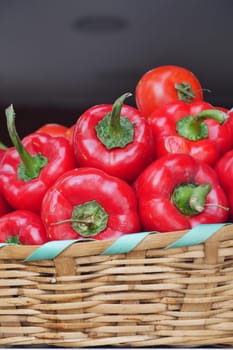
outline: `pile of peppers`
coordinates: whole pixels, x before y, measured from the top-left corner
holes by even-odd
[[[39,245],[51,241],[82,238],[101,240],[118,238],[122,235],[144,231],[157,231],[167,233],[172,231],[189,229],[201,223],[216,223],[233,222],[233,111],[222,107],[216,107],[204,100],[203,94],[192,92],[188,81],[184,81],[177,76],[177,82],[174,77],[169,82],[173,95],[154,108],[150,107],[150,114],[144,114],[145,104],[141,99],[137,107],[126,104],[126,99],[132,96],[131,92],[123,94],[112,104],[103,104],[92,106],[81,115],[71,127],[49,123],[20,139],[16,129],[16,114],[12,104],[5,109],[8,132],[13,145],[7,146],[0,142],[0,242],[15,244]],[[175,94],[179,83],[183,89],[183,94]]]

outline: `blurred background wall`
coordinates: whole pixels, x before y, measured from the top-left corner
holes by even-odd
[[[133,93],[133,97],[127,100],[128,104],[135,105],[134,93],[137,82],[146,71],[160,65],[174,64],[190,69],[198,77],[205,90],[205,97],[207,101],[216,105],[231,108],[233,104],[233,71],[232,22],[233,0],[51,0],[47,1],[33,0],[0,0],[0,139],[5,143],[9,144],[5,120],[5,108],[12,103],[16,112],[16,126],[21,137],[43,125],[51,122],[62,123],[68,126],[72,125],[84,110],[96,104],[111,103],[123,93],[129,91]]]

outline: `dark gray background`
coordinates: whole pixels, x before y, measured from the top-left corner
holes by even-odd
[[[8,142],[4,110],[12,102],[16,112],[16,122],[19,133],[23,136],[47,122],[63,123],[69,126],[74,123],[83,111],[95,104],[111,103],[120,95],[128,91],[133,92],[133,97],[127,100],[128,104],[135,105],[134,93],[137,82],[146,71],[157,66],[169,64],[179,65],[191,70],[199,79],[203,87],[212,92],[205,92],[205,98],[208,102],[230,108],[233,104],[233,0],[46,0],[0,0],[0,137],[2,141]]]

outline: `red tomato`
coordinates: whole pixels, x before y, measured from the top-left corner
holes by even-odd
[[[49,123],[44,125],[37,130],[37,132],[42,132],[48,134],[52,136],[61,136],[65,137],[66,133],[68,129],[69,128],[65,126],[57,123]]]
[[[149,116],[153,111],[162,105],[179,100],[186,102],[191,102],[203,100],[203,93],[201,84],[195,75],[190,71],[182,67],[171,65],[166,66],[161,66],[148,71],[140,79],[136,86],[135,96],[137,107],[145,117]]]

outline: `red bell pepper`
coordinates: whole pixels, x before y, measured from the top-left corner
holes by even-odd
[[[7,202],[3,194],[2,193],[2,189],[0,185],[0,217],[5,214],[11,211],[12,209],[8,203]],[[1,141],[0,143],[0,163],[3,156],[4,155],[7,148]]]
[[[5,153],[2,159],[0,167],[0,186],[6,199],[13,208],[30,210],[37,213],[40,213],[42,199],[47,190],[57,179],[61,175],[68,170],[73,169],[76,165],[72,147],[69,141],[62,137],[53,137],[49,135],[40,133],[33,133],[25,137],[21,142],[15,128],[14,120],[15,116],[12,105],[6,111],[8,128],[11,139],[15,147],[9,148]]]
[[[69,127],[67,127],[61,124],[53,123],[47,123],[36,130],[36,132],[45,133],[55,137],[59,136],[67,138],[71,143],[72,143],[75,124]]]
[[[23,210],[16,210],[11,212],[0,217],[0,242],[28,245],[39,245],[43,244],[48,241],[47,233],[39,215],[29,211]]]
[[[45,133],[55,137],[59,136],[66,137],[66,132],[68,131],[68,127],[65,126],[61,124],[55,123],[49,123],[42,125],[38,130],[37,128],[36,132]]]
[[[68,129],[65,134],[65,136],[72,144],[73,140],[73,137],[75,126],[77,124],[72,124],[74,125],[71,125]]]
[[[2,189],[0,186],[0,218],[3,214],[4,215],[12,210],[11,206],[8,204],[3,194],[2,193]],[[0,143],[0,163],[3,156],[4,155],[7,148],[1,141]]]
[[[219,183],[217,175],[213,168],[203,162],[199,162],[189,155],[185,154],[169,154],[152,162],[141,174],[135,182],[133,186],[137,195],[139,206],[139,213],[144,230],[156,230],[160,232],[188,229],[192,228],[198,224],[217,223],[226,222],[229,212],[227,196]]]
[[[0,217],[6,214],[11,211],[12,211],[12,208],[11,207],[7,202],[1,192],[0,193]]]
[[[195,159],[203,161],[212,166],[222,154],[232,148],[233,144],[233,130],[232,125],[233,113],[227,113],[220,109],[216,109],[210,104],[204,101],[189,103],[178,101],[166,105],[156,110],[148,119],[154,134],[155,142],[155,154],[157,158],[170,153],[184,153],[192,155]]]
[[[217,162],[214,169],[215,169],[219,178],[220,183],[228,197],[230,209],[230,219],[233,220],[233,187],[232,183],[233,177],[233,150],[229,150],[231,151],[226,152]]]
[[[47,192],[43,200],[41,214],[42,220],[45,226],[50,240],[75,239],[82,237],[90,237],[97,240],[110,239],[114,239],[126,233],[138,232],[140,229],[140,224],[138,216],[136,197],[134,191],[130,185],[121,179],[112,176],[98,169],[84,167],[86,168],[77,168],[68,172],[59,178],[56,182]]]
[[[79,167],[94,167],[102,170],[111,175],[116,176],[130,183],[134,180],[139,174],[153,159],[153,137],[151,129],[147,122],[136,108],[127,105],[123,105],[124,99],[132,94],[126,93],[116,100],[114,104],[104,104],[91,107],[80,116],[76,123],[73,140],[74,151],[77,161]]]

